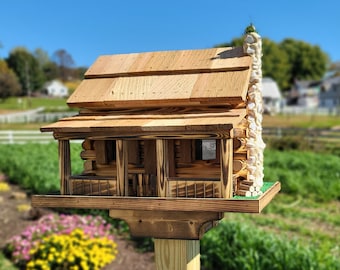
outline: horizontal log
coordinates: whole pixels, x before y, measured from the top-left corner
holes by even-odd
[[[80,153],[80,157],[84,160],[91,159],[91,160],[95,160],[96,158],[96,152],[93,150],[85,150]]]
[[[233,151],[236,152],[245,152],[247,151],[246,144],[246,138],[234,138],[233,141]]]
[[[244,185],[253,186],[254,184],[254,182],[252,181],[247,180],[243,180],[239,182]]]
[[[236,193],[236,195],[240,196],[251,197],[251,193],[252,194],[249,190],[237,190]]]
[[[242,184],[242,181],[241,184],[238,185],[238,187],[240,190],[244,190],[252,192],[256,190],[255,189],[254,186],[246,185]]]

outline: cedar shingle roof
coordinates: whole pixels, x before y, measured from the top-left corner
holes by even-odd
[[[176,106],[185,106],[205,104],[238,104],[245,100],[250,75],[251,57],[244,55],[241,48],[212,48],[214,49],[155,52],[115,55],[99,57],[86,73],[85,78],[76,90],[68,100],[68,104],[73,107],[106,109],[115,108],[122,108]]]

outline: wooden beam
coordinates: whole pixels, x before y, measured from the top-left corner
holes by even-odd
[[[221,168],[221,191],[222,197],[227,198],[227,199],[232,198],[233,194],[233,143],[233,139],[221,139],[220,143],[220,147],[221,151],[220,150]]]
[[[59,162],[60,186],[60,190],[61,194],[67,194],[70,192],[68,187],[68,183],[69,177],[71,174],[71,164],[70,151],[70,147],[69,140],[59,140],[58,142]]]
[[[123,140],[117,140],[116,143],[116,149],[117,177],[117,195],[120,196],[127,196],[128,194],[128,148],[127,141]]]
[[[157,191],[158,197],[166,197],[167,195],[168,190],[167,183],[169,175],[169,169],[168,148],[168,141],[166,140],[156,140],[156,144],[157,170]]]
[[[241,199],[212,199],[204,198],[200,199],[184,198],[167,198],[145,197],[125,197],[103,196],[81,196],[59,195],[32,195],[32,207],[59,208],[75,208],[98,209],[136,210],[165,211],[180,211],[184,212],[191,211],[214,212],[229,212],[252,213],[259,213],[281,189],[281,185],[280,182],[275,182],[269,189],[256,199],[251,199],[247,198]]]
[[[154,239],[155,249],[155,261],[157,269],[168,270],[196,270],[200,269],[200,244],[199,240],[189,240],[159,239]]]
[[[223,213],[209,212],[190,212],[168,211],[154,211],[132,210],[110,210],[109,214],[111,218],[122,219],[128,223],[131,235],[135,237],[152,237],[166,239],[178,239],[197,240],[202,238],[205,232],[215,226],[217,221],[223,218]]]

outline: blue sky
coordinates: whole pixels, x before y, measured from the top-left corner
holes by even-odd
[[[138,1],[126,0],[91,0],[0,0],[0,41],[2,45],[0,49],[0,57],[5,59],[12,48],[19,46],[23,46],[32,51],[37,48],[42,48],[51,56],[57,49],[65,49],[73,58],[76,66],[90,66],[99,55],[110,54],[165,50],[209,48],[217,44],[230,41],[234,38],[241,36],[246,26],[252,21],[261,35],[278,43],[287,37],[305,41],[313,45],[319,45],[330,57],[332,61],[340,61],[340,0],[311,0],[307,1],[291,0],[280,1],[266,0],[236,0],[232,1],[228,0],[178,0],[166,1],[142,0]]]

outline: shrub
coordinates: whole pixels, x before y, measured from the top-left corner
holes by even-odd
[[[38,224],[27,227],[21,234],[13,237],[9,240],[4,249],[5,254],[18,266],[23,267],[30,261],[36,266],[42,264],[43,251],[47,245],[53,247],[58,250],[58,242],[60,245],[60,240],[64,238],[65,246],[62,248],[68,248],[69,239],[76,237],[80,240],[79,244],[83,246],[89,244],[88,247],[92,249],[92,247],[103,247],[98,251],[106,254],[108,243],[112,244],[111,248],[112,255],[116,256],[116,248],[113,237],[113,229],[110,224],[106,223],[104,219],[100,217],[72,215],[59,215],[51,214],[43,217]],[[53,254],[55,261],[54,263],[58,263],[57,261],[58,257]],[[77,258],[77,262],[81,262],[78,257]],[[88,268],[92,270],[96,268]]]
[[[222,221],[217,227],[207,233],[203,238],[201,242],[201,259],[203,270],[217,269],[240,270],[247,269],[252,270],[257,269],[280,270],[282,269],[289,270],[320,269],[318,270],[335,269],[339,269],[340,262],[330,254],[326,253],[317,247],[299,244],[295,241],[289,241],[277,237],[273,235],[241,223]]]

